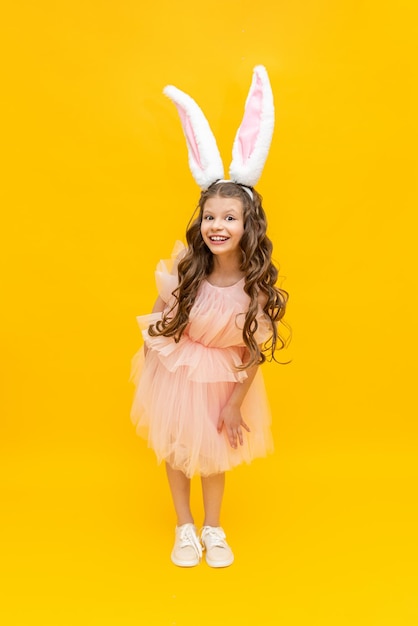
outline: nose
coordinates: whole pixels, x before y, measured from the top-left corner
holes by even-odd
[[[222,228],[222,224],[220,219],[217,218],[213,220],[211,224],[211,229],[214,231],[223,229]]]

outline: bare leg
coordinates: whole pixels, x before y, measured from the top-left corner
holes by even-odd
[[[204,527],[205,525],[216,527],[220,526],[220,516],[225,484],[225,473],[221,473],[201,478],[202,486],[203,500],[205,513]]]
[[[190,479],[186,477],[184,473],[179,470],[175,470],[166,462],[166,470],[169,484],[174,505],[177,517],[177,525],[180,526],[187,523],[192,523],[194,522],[190,507]]]

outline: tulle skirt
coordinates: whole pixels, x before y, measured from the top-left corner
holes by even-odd
[[[206,476],[226,471],[243,462],[250,463],[254,458],[264,456],[274,449],[270,428],[271,418],[262,376],[260,368],[241,406],[241,414],[250,429],[249,433],[243,430],[244,443],[236,449],[231,448],[224,429],[219,434],[217,426],[220,413],[230,397],[235,385],[239,384],[247,377],[245,372],[237,371],[235,366],[241,362],[242,348],[236,347],[220,349],[208,348],[185,337],[178,345],[170,338],[156,338],[158,346],[148,349],[145,359],[143,347],[133,359],[132,379],[136,386],[131,418],[136,427],[137,433],[148,441],[148,445],[155,451],[158,462],[167,461],[173,468],[183,471],[189,478],[196,474]]]

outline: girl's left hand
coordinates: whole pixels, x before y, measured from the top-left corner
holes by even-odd
[[[242,429],[244,429],[248,432],[250,432],[249,428],[242,418],[241,414],[240,407],[235,405],[226,405],[220,414],[217,426],[218,431],[220,434],[224,425],[226,432],[230,444],[232,448],[236,449],[238,445],[244,445]]]

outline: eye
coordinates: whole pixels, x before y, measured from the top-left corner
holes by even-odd
[[[205,215],[203,218],[203,220],[213,220],[213,216],[209,215]]]
[[[236,219],[232,216],[230,215],[226,217],[227,222],[228,221],[232,221]]]

